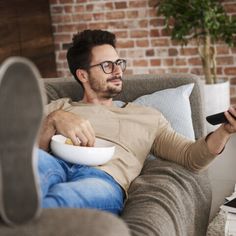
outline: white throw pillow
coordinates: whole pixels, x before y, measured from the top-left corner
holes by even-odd
[[[170,123],[174,130],[179,133],[190,139],[194,140],[195,139],[193,126],[192,121],[191,113],[191,109],[189,97],[195,84],[191,83],[174,88],[167,89],[158,91],[151,94],[142,96],[133,101],[133,103],[152,107],[160,111]]]

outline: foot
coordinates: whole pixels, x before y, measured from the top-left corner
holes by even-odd
[[[39,214],[40,204],[39,183],[37,173],[37,166],[36,145],[38,133],[43,114],[43,110],[42,87],[39,83],[40,74],[34,65],[26,59],[18,57],[13,57],[6,60],[0,67],[0,109],[1,113],[0,118],[0,214],[2,219],[9,224],[18,224],[26,222],[34,218]]]

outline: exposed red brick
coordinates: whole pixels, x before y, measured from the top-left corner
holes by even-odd
[[[51,7],[51,14],[59,14],[63,13],[63,7],[61,6],[55,6],[57,5]]]
[[[198,68],[200,67],[196,68],[192,68],[190,71],[190,73],[191,73],[199,75],[203,75],[203,72],[202,68]]]
[[[181,48],[180,51],[180,55],[189,56],[193,56],[198,55],[198,49],[196,48],[189,48],[183,47],[185,48]]]
[[[115,2],[115,8],[118,9],[122,9],[127,8],[127,2]]]
[[[223,73],[223,68],[218,66],[216,70],[217,70],[217,75],[222,75]]]
[[[136,29],[135,31],[131,31],[130,34],[132,38],[141,38],[149,36],[148,35],[148,31],[146,30],[139,30],[137,31]]]
[[[67,13],[71,14],[72,13],[73,13],[75,9],[71,6],[66,5],[62,8],[64,8],[64,12]]]
[[[164,37],[166,36],[170,37],[171,35],[169,31],[166,29],[164,28],[160,30],[160,35]],[[177,45],[180,43],[175,44]]]
[[[168,59],[163,59],[162,61],[164,66],[173,66],[174,64],[174,59],[170,58],[166,58]]]
[[[121,41],[117,42],[117,48],[130,48],[134,47],[134,41],[130,40],[119,40]]]
[[[147,5],[147,1],[129,1],[129,7],[132,8],[140,8],[148,6]]]
[[[234,58],[231,56],[226,56],[228,57],[224,56],[226,57],[217,57],[216,60],[217,61],[217,65],[233,65],[234,63]]]
[[[161,64],[161,60],[159,59],[152,59],[150,60],[151,66],[160,66]]]
[[[154,9],[150,8],[148,11],[148,15],[151,17],[156,17],[157,16],[156,9]]]
[[[147,51],[146,49],[145,55],[149,57],[150,56],[154,56],[154,50],[152,49],[148,49]]]
[[[178,68],[178,72],[176,73],[189,73],[189,68]]]
[[[193,57],[195,58],[190,58],[188,61],[190,65],[202,65],[202,61],[201,61],[200,57]]]
[[[93,17],[94,16],[90,13],[86,14],[76,14],[72,15],[72,18],[74,22],[89,21],[91,21]]]
[[[64,35],[58,34],[60,35],[54,35],[54,42],[57,43],[70,42],[71,41],[71,37],[68,33],[67,35],[63,34]]]
[[[98,22],[96,23],[88,23],[88,28],[91,29],[107,29],[109,25],[109,22]]]
[[[141,60],[134,60],[133,63],[134,66],[145,66],[143,67],[148,66],[148,61],[143,59]]]
[[[76,0],[76,3],[84,3],[88,2],[88,0]]]
[[[170,46],[170,39],[168,38],[160,38],[156,39],[152,39],[151,42],[151,46],[156,47]]]
[[[105,18],[105,14],[103,13],[94,13],[93,16],[94,19],[97,20],[104,20]]]
[[[153,37],[158,37],[159,35],[159,30],[157,29],[151,29],[150,32],[150,36]]]
[[[59,0],[59,3],[64,4],[72,4],[73,2],[73,0]]]
[[[139,23],[138,24],[140,28],[147,28],[148,24],[148,20],[141,20],[137,22]]]
[[[186,58],[176,58],[175,61],[175,65],[179,66],[183,66],[187,65],[187,63]]]
[[[169,48],[168,51],[169,56],[177,56],[178,54],[178,50],[175,48]]]
[[[59,25],[58,28],[58,32],[67,33],[68,31],[68,33],[72,32],[76,32],[77,30],[77,26],[74,24],[66,24],[62,25]]]
[[[94,9],[94,4],[90,4],[86,5],[86,11],[93,11]]]
[[[235,77],[236,73],[236,67],[227,67],[224,69],[224,73],[227,75],[234,75]]]
[[[66,58],[66,53],[67,52],[64,51],[60,52],[58,56],[58,60],[65,60]]]
[[[231,48],[232,53],[235,54],[236,54],[236,46],[235,48]]]
[[[126,31],[119,31],[115,32],[116,37],[119,38],[127,38],[128,36],[128,32]]]
[[[159,68],[161,69],[157,68],[154,68],[156,69],[149,69],[149,73],[152,74],[165,74],[166,72],[166,70],[164,69]]]
[[[136,40],[136,45],[139,47],[148,47],[149,45],[149,41],[146,39],[142,40]]]
[[[85,10],[85,6],[83,5],[78,5],[74,6],[74,12],[77,13],[83,13]]]
[[[236,77],[230,79],[230,84],[232,85],[236,85]]]
[[[153,19],[149,20],[149,22],[150,26],[154,26],[154,27],[158,26],[158,22],[157,19]]]
[[[156,0],[149,0],[148,2],[148,6],[153,7],[155,7],[156,6],[158,1]]]
[[[230,99],[231,106],[232,105],[236,105],[236,96],[232,96]]]
[[[49,0],[50,5],[57,4],[58,4],[58,0]]]
[[[105,3],[105,10],[113,10],[114,8],[113,2],[109,2]]]
[[[222,46],[218,46],[216,49],[217,55],[226,54],[230,53],[229,52],[229,47],[225,45],[220,45]]]
[[[126,14],[128,18],[137,18],[138,16],[138,11],[136,10],[132,10],[134,11],[127,11]]]
[[[225,4],[224,5],[225,10],[229,13],[235,13],[236,11],[236,4],[232,2],[233,3]]]
[[[125,16],[125,12],[123,11],[117,11],[115,12],[110,12],[106,13],[106,18],[109,19],[123,19]]]

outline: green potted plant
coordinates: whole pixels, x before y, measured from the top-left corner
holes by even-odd
[[[216,48],[216,44],[220,42],[225,43],[230,47],[236,45],[236,19],[235,19],[227,14],[220,0],[152,0],[152,4],[157,8],[157,14],[164,17],[166,30],[170,33],[172,40],[179,42],[182,46],[186,46],[190,42],[196,44],[202,62],[202,66],[205,82],[207,85],[212,84],[216,84],[220,81],[217,77]],[[226,105],[216,105],[216,100],[222,100],[223,95],[219,96],[218,87],[215,86],[217,91],[212,91],[215,89],[209,88],[211,86],[204,86],[207,90],[206,94],[209,95],[209,91],[213,92],[218,97],[208,96],[205,95],[205,100],[212,100],[212,104],[208,105],[206,103],[206,111],[207,115],[227,109],[229,105],[229,82],[228,82],[226,94],[228,101]],[[215,105],[219,108],[214,108]]]

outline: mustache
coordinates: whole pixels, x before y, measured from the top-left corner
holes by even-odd
[[[107,82],[114,80],[118,80],[116,79],[123,81],[123,78],[120,76],[114,76],[112,77],[107,79]]]

